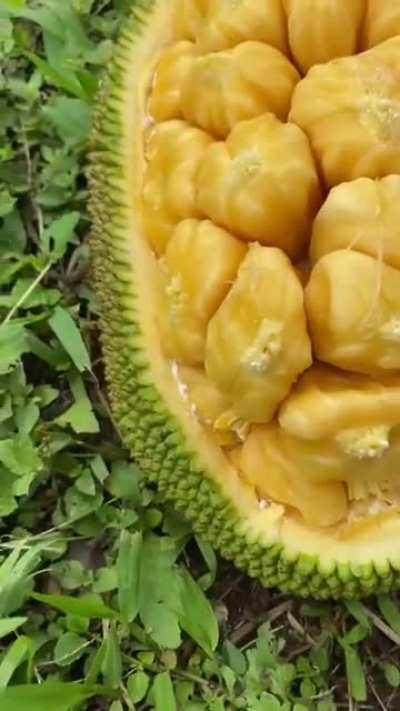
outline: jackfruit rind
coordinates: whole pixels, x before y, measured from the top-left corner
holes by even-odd
[[[155,482],[166,499],[174,503],[200,533],[238,566],[266,584],[302,595],[322,598],[357,597],[400,587],[400,557],[392,542],[398,539],[400,530],[398,514],[373,510],[367,518],[353,520],[334,537],[317,529],[310,530],[299,520],[284,515],[284,507],[258,500],[251,487],[244,484],[219,449],[211,444],[178,396],[179,390],[173,374],[162,356],[159,335],[154,327],[156,262],[144,236],[140,216],[140,200],[145,162],[142,131],[146,124],[145,99],[161,43],[165,44],[171,4],[165,0],[139,0],[132,4],[132,16],[123,29],[99,96],[91,143],[91,165],[89,171],[93,225],[91,245],[95,282],[100,302],[102,341],[113,414],[125,442],[150,481]]]

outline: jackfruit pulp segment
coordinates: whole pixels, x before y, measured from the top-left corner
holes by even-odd
[[[351,55],[357,51],[359,37],[365,10],[365,0],[352,0],[345,2],[341,0],[283,0],[283,5],[288,18],[289,40],[290,49],[296,63],[305,74],[313,65],[325,63],[334,58]]]
[[[354,181],[342,184],[332,189],[316,218],[313,227],[310,251],[311,260],[314,264],[328,253],[345,248],[365,253],[395,268],[400,268],[400,175],[391,175],[381,179],[360,178]]]
[[[303,300],[303,289],[287,256],[279,249],[252,245],[240,268],[236,281],[222,304],[208,325],[205,365],[210,378],[231,402],[238,417],[250,422],[267,422],[271,420],[279,404],[288,393],[294,381],[312,363],[311,346],[307,331]]]
[[[313,66],[307,75],[297,86],[294,93],[289,119],[302,128],[308,136],[322,171],[326,183],[329,187],[360,177],[376,178],[400,172],[400,84],[398,80],[398,65],[400,53],[400,37],[396,37],[360,55],[337,59],[322,65]]]
[[[199,420],[219,445],[226,447],[234,447],[240,440],[240,433],[246,429],[246,423],[239,421],[232,411],[230,402],[210,379],[202,368],[195,368],[183,366],[179,371],[182,381],[187,387],[187,397],[192,414]],[[225,426],[220,425],[225,422]]]
[[[320,360],[344,369],[369,374],[400,369],[400,271],[364,254],[350,250],[340,250],[328,254],[318,261],[313,270],[305,292],[306,309],[315,355]]]
[[[362,40],[363,48],[367,49],[379,44],[390,38],[400,34],[400,5],[398,0],[367,0],[367,9]]]
[[[163,305],[160,316],[160,328],[164,350],[167,356],[189,365],[204,363],[207,325],[228,292],[235,279],[241,262],[244,258],[247,251],[246,245],[209,221],[199,221],[190,219],[182,222],[176,227],[169,240],[165,254],[160,263],[163,277]]]
[[[182,118],[219,138],[225,138],[239,121],[252,118],[270,111],[282,120],[286,120],[294,87],[300,78],[295,68],[283,54],[274,48],[260,42],[248,41],[226,51],[196,55],[196,46],[188,42],[181,42],[164,51],[157,70],[149,105],[150,112],[157,121],[175,118]]]
[[[351,373],[320,364],[315,364],[302,376],[281,408],[279,414],[279,421],[281,428],[294,437],[309,440],[322,440],[336,437],[342,431],[357,428],[364,430],[385,427],[390,428],[400,423],[400,377],[399,373],[373,378],[359,374]]]
[[[224,142],[213,143],[206,149],[200,162],[196,180],[198,209],[215,222],[248,241],[258,241],[265,245],[280,247],[292,258],[299,258],[306,248],[313,219],[320,205],[321,197],[318,177],[307,139],[301,130],[293,124],[283,124],[274,115],[267,113],[260,117],[239,123]]]
[[[204,21],[200,24],[197,39],[198,44],[202,51],[220,51],[234,46],[246,40],[254,40],[263,42],[285,52],[287,48],[286,24],[283,9],[281,5],[281,0],[236,0],[208,0],[207,9],[204,15]]]
[[[305,476],[303,466],[298,467],[293,451],[287,451],[284,445],[285,436],[276,424],[272,424],[255,428],[249,435],[243,447],[240,459],[240,469],[244,477],[256,487],[260,497],[286,504],[298,510],[308,525],[324,527],[336,524],[345,518],[347,512],[348,504],[345,486],[342,482],[329,481],[328,477],[320,483],[316,483]],[[315,457],[319,466],[323,455],[319,453]],[[308,464],[314,465],[313,456],[309,456]]]
[[[152,246],[158,254],[163,254],[175,226],[184,219],[200,217],[195,198],[195,177],[200,158],[203,154],[206,146],[213,141],[206,133],[180,120],[175,120],[156,125],[151,131],[147,143],[147,168],[142,189],[143,211],[143,220],[146,234]]]

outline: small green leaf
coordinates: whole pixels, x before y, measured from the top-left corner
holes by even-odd
[[[362,603],[356,600],[349,600],[344,603],[348,611],[357,621],[361,625],[369,631],[371,628],[370,622],[365,610],[365,608]]]
[[[79,99],[69,98],[65,96],[57,96],[53,101],[43,108],[43,114],[55,127],[61,139],[68,145],[74,145],[82,141],[84,141],[89,131],[91,116],[91,110],[89,105],[85,102]]]
[[[124,709],[120,701],[114,701],[111,705],[109,711],[124,711]]]
[[[0,325],[0,375],[7,373],[17,363],[21,357],[29,348],[26,331],[24,327],[19,323],[8,322]]]
[[[218,643],[219,636],[218,623],[212,608],[208,600],[201,589],[186,570],[182,569],[180,576],[180,601],[179,620],[182,627],[197,643],[210,656],[215,649]]]
[[[49,324],[65,350],[68,354],[78,370],[82,372],[86,370],[90,371],[91,367],[90,358],[85,344],[75,322],[68,311],[59,306],[55,310],[54,314],[49,321]]]
[[[139,532],[131,534],[127,531],[123,531],[120,538],[117,562],[118,592],[119,609],[123,618],[126,622],[133,622],[139,611],[140,558],[142,549],[142,534]]]
[[[0,639],[5,637],[17,629],[27,621],[28,617],[10,617],[6,618],[0,619]]]
[[[27,656],[32,644],[30,639],[25,636],[21,636],[9,647],[2,659],[0,665],[0,689],[7,687],[16,669],[23,663]]]
[[[99,430],[99,425],[93,410],[92,404],[87,395],[83,381],[81,377],[78,373],[74,373],[69,378],[70,386],[75,402],[68,410],[58,417],[56,421],[59,426],[63,426],[70,425],[76,433],[97,433]]]
[[[76,597],[61,595],[42,594],[38,593],[32,593],[31,597],[36,600],[67,614],[89,618],[111,619],[117,616],[117,613],[105,605],[97,595],[91,594],[85,595],[81,597]]]
[[[150,599],[141,611],[141,619],[145,627],[146,631],[151,637],[160,647],[170,649],[177,649],[181,642],[181,637],[178,619],[178,614],[173,610],[171,610],[165,602],[158,602],[154,599]]]
[[[41,460],[33,443],[30,437],[25,435],[17,435],[10,439],[0,440],[0,462],[11,471],[18,476],[37,472],[41,466]]]
[[[54,662],[58,665],[67,667],[80,658],[84,652],[87,645],[86,640],[73,632],[65,632],[57,641],[54,652]]]
[[[102,689],[91,688],[78,684],[49,681],[39,684],[12,686],[4,690],[0,690],[0,708],[9,711],[45,711],[72,711],[79,704],[85,700],[94,696],[102,694]]]
[[[106,642],[104,639],[100,646],[96,651],[91,659],[89,664],[85,681],[88,687],[89,687],[95,684],[101,672],[102,666],[104,662],[106,651]]]
[[[177,711],[177,707],[171,678],[169,673],[165,672],[157,675],[154,680],[153,687],[153,692],[155,711]]]
[[[224,646],[228,663],[229,665],[237,675],[241,676],[245,674],[247,668],[247,664],[246,659],[243,653],[233,644],[227,639]]]
[[[387,663],[383,665],[383,669],[386,680],[390,686],[396,689],[400,687],[400,672],[399,667],[391,663]]]
[[[353,627],[342,639],[342,643],[349,645],[357,644],[366,638],[369,634],[370,630],[364,626],[360,624]]]
[[[114,625],[111,625],[105,640],[105,653],[102,667],[102,671],[106,682],[111,688],[118,689],[121,683],[122,667],[122,662],[119,642]]]
[[[381,613],[386,621],[396,634],[400,634],[400,612],[398,606],[391,597],[387,596],[379,596],[378,599],[378,605]]]
[[[52,222],[44,231],[41,238],[41,245],[43,250],[49,257],[52,261],[56,261],[62,258],[66,251],[68,244],[76,242],[75,229],[80,219],[80,213],[75,212],[65,214],[60,218]],[[70,122],[70,117],[66,116],[65,119]]]
[[[149,688],[150,680],[149,676],[145,672],[139,671],[130,676],[127,683],[127,688],[130,699],[135,703],[142,701],[145,697]]]
[[[357,701],[362,702],[367,700],[367,692],[364,672],[361,660],[359,655],[355,648],[350,646],[344,646],[345,661],[347,678],[350,692],[352,697]]]

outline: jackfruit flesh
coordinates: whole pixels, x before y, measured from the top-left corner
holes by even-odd
[[[290,49],[296,63],[304,74],[314,65],[325,63],[335,58],[354,54],[358,48],[358,40],[364,16],[365,0],[351,0],[347,2],[340,0],[282,0],[288,18],[289,40]]]
[[[191,42],[181,42],[164,51],[157,70],[149,105],[150,113],[159,121],[175,118],[182,118],[219,138],[225,138],[239,121],[252,118],[270,111],[282,120],[286,120],[294,87],[300,78],[298,72],[286,57],[276,49],[261,42],[247,41],[227,51],[200,54]]]
[[[296,461],[297,452],[295,447],[285,446],[288,436],[283,433],[277,425],[274,423],[269,425],[255,428],[248,437],[243,447],[240,459],[240,469],[245,478],[255,486],[261,498],[282,502],[297,510],[309,525],[321,527],[331,526],[340,522],[346,516],[348,503],[345,486],[342,482],[329,481],[329,467],[321,483],[314,482],[307,477],[308,465],[321,467],[320,462],[324,454],[318,448],[301,462]],[[337,471],[336,461],[333,461],[333,473]]]
[[[400,369],[400,271],[368,255],[350,250],[339,250],[325,255],[314,267],[306,289],[306,307],[310,331],[315,355],[320,360],[347,370],[370,374]]]
[[[367,8],[362,40],[363,47],[367,49],[375,46],[390,38],[394,37],[400,34],[400,6],[397,0],[367,0]]]
[[[247,250],[246,245],[209,221],[199,221],[190,219],[182,222],[175,229],[168,243],[165,254],[160,263],[162,273],[163,299],[160,328],[165,352],[167,356],[189,365],[204,364],[207,325],[228,292],[235,279],[241,262],[244,258]]]
[[[282,123],[270,112],[259,117],[239,123],[224,142],[214,142],[204,151],[197,174],[197,207],[213,221],[248,241],[258,241],[262,244],[281,248],[293,258],[299,258],[306,250],[313,219],[320,205],[320,187],[314,162],[306,136],[296,125]]]
[[[297,377],[312,364],[311,347],[307,331],[303,300],[303,289],[286,255],[279,249],[252,245],[239,270],[238,277],[218,311],[208,325],[205,365],[210,378],[227,398],[231,399],[233,408],[240,418],[252,422],[270,422],[279,404],[286,396]]]
[[[182,121],[177,120],[158,124],[151,131],[147,145],[147,168],[143,185],[143,216],[147,237],[158,254],[163,254],[175,226],[183,219],[201,217],[196,204],[196,195],[195,178],[200,159],[206,148],[212,141],[208,134]]]
[[[300,379],[279,411],[279,422],[282,429],[293,437],[316,441],[334,437],[340,432],[358,429],[363,430],[394,426],[400,424],[400,374],[386,375],[376,378],[349,372],[320,364],[314,364]]]
[[[313,226],[310,254],[311,259],[314,264],[325,255],[336,250],[350,249],[364,253],[395,268],[400,269],[400,175],[391,175],[380,179],[360,178],[354,181],[342,184],[332,189],[315,220]]]
[[[181,0],[173,3],[172,18],[172,22],[175,36],[179,39],[188,40],[196,40],[199,32],[204,22],[206,14],[212,0]]]
[[[197,35],[197,41],[202,51],[220,51],[235,46],[241,42],[248,40],[254,40],[266,43],[282,51],[287,49],[287,41],[285,19],[280,0],[233,0],[208,0],[207,9]]]
[[[309,137],[326,183],[329,187],[360,177],[376,178],[400,172],[400,84],[398,80],[398,69],[400,53],[400,37],[396,37],[360,55],[337,59],[325,64],[313,66],[307,75],[296,87],[289,118],[303,129]]]

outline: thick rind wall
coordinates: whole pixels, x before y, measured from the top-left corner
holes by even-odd
[[[262,539],[254,541],[254,534],[247,533],[246,522],[233,504],[199,466],[196,452],[190,451],[180,423],[168,411],[160,394],[152,383],[151,368],[141,343],[140,314],[135,306],[135,268],[128,256],[128,241],[135,238],[129,229],[125,194],[121,187],[126,179],[126,153],[122,142],[129,128],[124,123],[124,89],[127,75],[135,69],[129,64],[132,47],[145,31],[151,31],[151,14],[157,0],[133,0],[132,14],[119,39],[112,62],[99,94],[91,139],[91,152],[88,172],[91,191],[90,210],[92,221],[91,250],[95,289],[100,301],[100,326],[108,389],[113,412],[123,440],[148,479],[156,484],[163,496],[193,524],[193,529],[219,549],[223,556],[266,586],[273,587],[305,597],[326,598],[359,597],[400,587],[400,572],[389,568],[382,578],[372,565],[358,567],[341,564],[333,565],[328,575],[320,569],[318,558],[309,555],[287,556],[283,545],[268,546]]]

